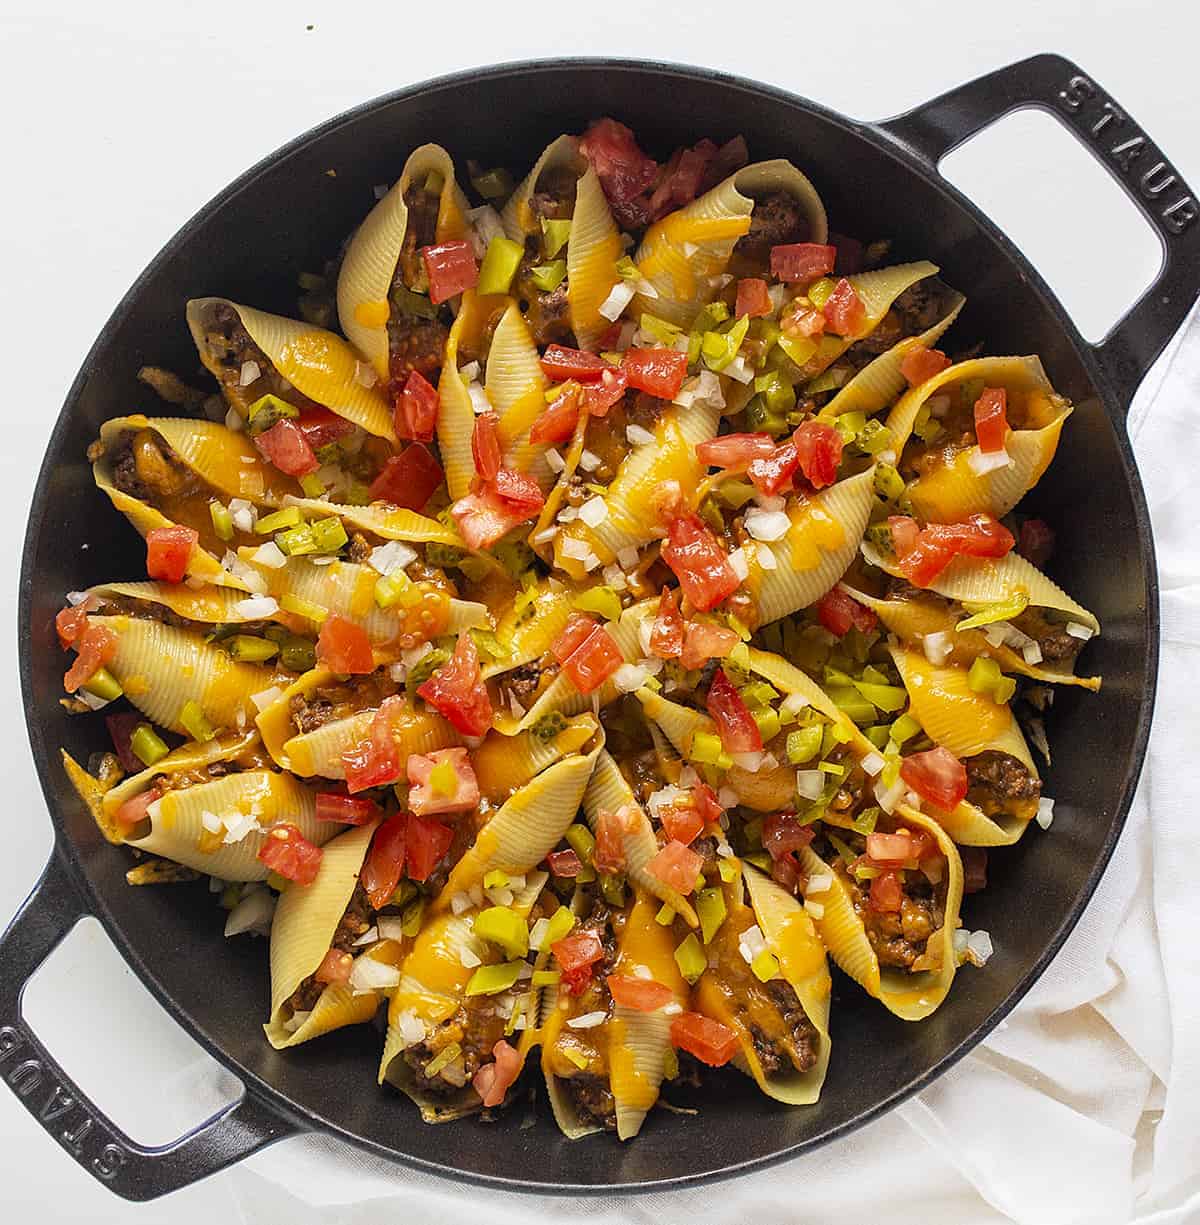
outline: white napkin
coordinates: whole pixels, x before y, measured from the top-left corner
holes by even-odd
[[[1157,709],[1145,771],[1120,846],[1085,915],[1045,975],[1004,1025],[927,1091],[861,1131],[804,1158],[714,1188],[624,1199],[543,1199],[457,1185],[391,1165],[323,1136],[298,1137],[260,1153],[226,1176],[247,1222],[367,1224],[394,1213],[429,1224],[479,1221],[483,1207],[491,1225],[574,1219],[608,1223],[678,1221],[835,1222],[892,1218],[898,1205],[925,1225],[959,1225],[1008,1220],[1038,1225],[1189,1221],[1200,1212],[1200,947],[1193,937],[1196,880],[1200,878],[1200,783],[1187,771],[1200,729],[1200,515],[1196,508],[1195,475],[1200,466],[1200,321],[1194,316],[1139,393],[1129,424],[1153,517],[1162,585],[1163,642]]]

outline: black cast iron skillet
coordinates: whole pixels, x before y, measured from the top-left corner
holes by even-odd
[[[1196,198],[1136,124],[1076,65],[1044,54],[981,77],[889,122],[861,125],[778,90],[702,70],[649,63],[588,60],[517,64],[445,78],[376,100],[305,135],[243,176],[182,229],[126,295],[83,364],[54,430],[35,493],[21,572],[19,654],[29,733],[57,841],[44,875],[0,942],[0,1076],[64,1150],[121,1196],[145,1200],[183,1186],[289,1134],[317,1128],[425,1170],[510,1189],[561,1192],[658,1189],[746,1171],[813,1148],[860,1125],[920,1089],[982,1039],[1025,993],[1074,925],[1116,843],[1144,755],[1158,658],[1156,583],[1148,517],[1123,424],[1134,388],[1190,307],[1200,279],[1200,226]],[[1059,530],[1054,576],[1102,619],[1104,636],[1088,648],[1088,669],[1105,674],[1100,695],[1060,689],[1049,723],[1055,758],[1045,788],[1057,800],[1054,827],[992,857],[992,886],[966,903],[965,924],[993,932],[998,950],[984,971],[963,971],[947,1003],[929,1021],[906,1026],[838,976],[833,998],[833,1060],[819,1105],[794,1111],[775,1106],[736,1073],[720,1074],[698,1097],[700,1118],[657,1112],[634,1143],[562,1140],[543,1101],[525,1129],[520,1106],[498,1125],[422,1126],[407,1098],[374,1087],[380,1037],[369,1025],[345,1030],[291,1052],[273,1052],[260,1033],[267,1006],[266,947],[255,940],[224,941],[206,885],[129,889],[126,857],[105,844],[60,770],[60,745],[82,760],[106,743],[101,719],[69,719],[58,706],[64,662],[51,623],[66,591],[144,569],[141,544],[94,490],[83,452],[105,419],[141,408],[162,411],[133,376],[145,361],[187,371],[196,367],[182,312],[188,297],[216,293],[284,312],[294,309],[296,273],[316,267],[368,210],[373,184],[392,180],[412,146],[438,139],[457,157],[522,167],[553,137],[604,113],[620,117],[660,157],[677,144],[743,133],[756,157],[789,156],[814,178],[836,230],[865,238],[895,236],[897,258],[931,257],[969,298],[954,341],[985,339],[991,353],[1040,353],[1057,387],[1078,405],[1051,473],[1026,501]],[[1053,114],[1087,146],[1135,201],[1162,241],[1164,261],[1156,281],[1100,346],[1085,343],[1037,273],[994,226],[935,172],[939,157],[1006,112],[1032,105]],[[172,1145],[149,1149],[128,1139],[80,1092],[21,1019],[21,989],[48,953],[84,914],[94,914],[161,1003],[246,1086],[243,1099]]]

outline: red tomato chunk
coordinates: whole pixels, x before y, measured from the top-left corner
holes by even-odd
[[[311,885],[317,876],[323,856],[323,850],[311,842],[294,825],[283,823],[272,827],[267,833],[257,857],[269,870],[302,886]]]

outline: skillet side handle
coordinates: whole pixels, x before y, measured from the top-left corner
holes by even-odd
[[[247,1092],[241,1100],[168,1145],[147,1148],[132,1141],[87,1098],[45,1048],[21,1016],[21,997],[28,981],[49,954],[87,912],[57,845],[45,870],[29,898],[0,937],[0,1078],[40,1125],[84,1170],[125,1200],[145,1201],[191,1184],[298,1130],[295,1124]]]
[[[1142,378],[1186,317],[1200,289],[1200,199],[1125,109],[1074,63],[1056,54],[1040,54],[972,80],[906,113],[878,124],[880,131],[935,168],[944,155],[996,120],[1017,109],[1036,108],[1051,114],[1087,148],[1136,205],[1158,235],[1164,258],[1154,282],[1092,351],[1119,402],[1125,410]]]

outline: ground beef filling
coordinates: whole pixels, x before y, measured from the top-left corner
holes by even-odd
[[[596,1125],[613,1132],[616,1127],[616,1111],[615,1100],[607,1079],[589,1074],[581,1073],[566,1079],[563,1083],[574,1105],[580,1121],[583,1125]]]
[[[199,484],[198,478],[178,457],[166,442],[152,431],[145,429],[126,435],[118,443],[110,459],[113,484],[121,491],[144,502],[152,503],[162,498],[183,496],[193,491]]]
[[[801,1073],[816,1065],[821,1038],[790,984],[782,978],[776,978],[766,984],[767,993],[779,1010],[781,1022],[790,1037],[790,1044],[786,1045],[768,1035],[757,1025],[751,1024],[749,1028],[757,1055],[765,1075],[772,1075],[790,1066]]]
[[[370,928],[374,912],[361,883],[356,883],[355,889],[331,941],[331,948],[343,953],[353,952],[354,942]],[[287,1003],[292,1013],[310,1011],[317,1003],[327,984],[318,981],[311,975],[302,981]]]
[[[238,314],[229,304],[219,303],[212,308],[204,338],[211,369],[218,379],[228,401],[242,412],[265,394],[274,394],[301,408],[314,407],[314,402],[303,396],[279,373],[265,353],[252,338],[242,323]],[[243,387],[241,382],[242,368],[248,362],[252,362],[259,368],[259,377]]]
[[[926,331],[945,316],[951,290],[936,277],[931,276],[918,282],[899,295],[888,312],[870,334],[858,341],[847,351],[846,358],[853,366],[861,367],[891,348],[899,341]]]
[[[301,694],[296,694],[289,701],[289,712],[293,723],[300,735],[315,731],[333,719],[333,702],[315,697],[310,699]]]
[[[1065,624],[1050,621],[1041,608],[1028,608],[1012,621],[1013,626],[1034,639],[1041,650],[1044,662],[1061,665],[1070,668],[1084,645],[1084,641],[1067,633]]]
[[[965,760],[968,782],[967,800],[978,807],[987,816],[1009,815],[1028,820],[1036,814],[1041,793],[1041,784],[1021,762],[1010,754],[993,750],[988,750]]]
[[[489,997],[474,997],[470,1002],[461,1006],[455,1016],[424,1041],[406,1048],[401,1055],[410,1069],[419,1075],[422,1088],[432,1094],[454,1094],[471,1080],[484,1063],[491,1061],[493,1048],[504,1036],[506,1021],[495,1009]],[[425,1069],[432,1059],[454,1041],[460,1045],[462,1054],[434,1076],[425,1076]]]
[[[931,885],[923,879],[910,876],[904,880],[900,912],[880,912],[870,908],[868,891],[839,863],[833,866],[850,891],[855,912],[863,923],[866,934],[881,966],[908,969],[925,953],[928,939],[943,923],[942,910]]]
[[[739,239],[735,247],[736,254],[746,260],[760,263],[765,266],[769,260],[771,247],[803,241],[807,238],[808,226],[799,202],[790,194],[783,192],[771,192],[756,200],[751,216],[749,231]]]

